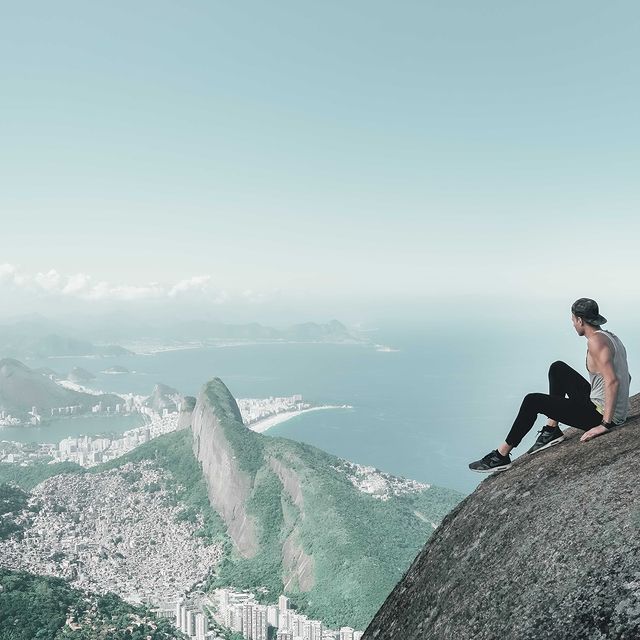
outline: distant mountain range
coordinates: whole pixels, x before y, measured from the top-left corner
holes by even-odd
[[[298,342],[358,343],[367,341],[351,331],[343,324],[335,319],[325,324],[312,322],[298,324],[285,328],[274,328],[257,323],[241,324],[227,324],[215,322],[200,321],[182,322],[163,327],[141,326],[129,329],[126,333],[119,331],[114,335],[108,334],[110,339],[125,343],[146,342],[166,343],[177,342],[197,342],[205,344],[214,344],[227,341],[240,342],[284,342],[289,341]],[[102,338],[107,338],[103,333]]]
[[[133,351],[116,344],[120,343],[166,345],[170,346],[179,343],[215,344],[228,341],[239,342],[271,342],[276,341],[346,343],[369,342],[335,319],[325,323],[306,322],[285,328],[274,328],[257,323],[233,324],[205,321],[188,321],[161,326],[124,324],[120,325],[116,322],[108,327],[91,325],[67,326],[36,314],[0,325],[0,356],[21,359],[69,356],[97,356],[106,357],[135,355]]]
[[[239,325],[204,322],[190,322],[173,325],[170,330],[171,334],[184,339],[199,339],[206,340],[210,339],[249,340],[282,340],[315,341],[357,342],[361,340],[351,333],[344,324],[335,319],[325,324],[310,322],[293,325],[287,328],[281,329],[265,326],[258,323],[243,324]]]
[[[97,345],[85,339],[74,337],[78,333],[73,328],[67,327],[38,315],[34,315],[9,323],[0,324],[0,356],[18,358],[44,358],[58,356],[115,356],[134,355],[129,351],[117,345]]]

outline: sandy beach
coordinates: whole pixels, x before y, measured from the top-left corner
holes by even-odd
[[[261,433],[276,425],[307,412],[329,409],[352,409],[352,405],[327,405],[296,411],[288,411],[279,413],[257,421],[247,425],[248,428],[254,431]]]

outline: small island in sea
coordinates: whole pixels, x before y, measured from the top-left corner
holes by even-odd
[[[101,373],[108,374],[121,374],[132,373],[130,370],[125,367],[121,366],[112,366],[102,371]]]

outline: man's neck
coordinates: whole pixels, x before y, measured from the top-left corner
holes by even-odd
[[[585,325],[585,329],[584,336],[588,339],[596,332],[600,330],[600,327],[597,327],[589,325]]]

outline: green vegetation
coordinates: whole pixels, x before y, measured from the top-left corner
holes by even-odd
[[[438,522],[459,497],[456,493],[434,488],[418,494],[406,494],[383,501],[355,489],[346,475],[329,467],[328,461],[335,465],[336,460],[308,445],[283,440],[274,444],[281,456],[286,450],[289,466],[299,474],[304,498],[304,517],[297,517],[303,550],[314,557],[315,585],[309,593],[291,592],[291,600],[310,616],[320,618],[332,625],[347,624],[363,630],[434,530],[430,522]],[[428,523],[415,515],[416,509],[426,516]]]
[[[349,467],[337,457],[307,444],[256,433],[244,427],[236,403],[221,380],[215,378],[205,385],[203,392],[241,469],[251,477],[252,489],[245,507],[257,524],[260,551],[251,559],[242,558],[229,538],[223,520],[210,505],[206,483],[200,465],[193,455],[191,429],[167,434],[140,446],[125,456],[88,470],[72,465],[0,466],[0,473],[16,472],[11,480],[27,490],[48,476],[61,472],[96,473],[150,460],[158,469],[170,472],[170,479],[148,483],[142,490],[167,492],[167,501],[181,507],[176,519],[191,522],[203,522],[197,534],[207,541],[222,543],[224,552],[222,561],[208,583],[209,587],[226,586],[254,591],[261,602],[273,602],[280,593],[285,592],[297,609],[332,626],[347,625],[360,629],[366,626],[432,533],[432,523],[438,523],[462,497],[458,492],[434,487],[421,492],[394,496],[384,501],[359,491],[348,478]],[[288,581],[284,592],[283,543],[292,532],[303,551],[313,557],[313,588],[304,593],[295,580]],[[302,508],[294,503],[269,464],[270,458],[277,459],[299,481],[303,500]],[[142,473],[136,469],[121,472],[129,484],[141,488]]]
[[[182,407],[182,412],[192,412],[194,409],[197,401],[195,397],[191,396],[185,396],[183,400]]]
[[[285,592],[295,606],[310,616],[321,619],[331,626],[346,625],[363,630],[434,530],[431,522],[437,524],[462,497],[458,492],[434,487],[418,493],[406,493],[384,501],[356,489],[342,469],[349,470],[339,458],[310,445],[278,437],[265,436],[244,428],[234,399],[220,379],[215,378],[205,386],[204,391],[241,468],[253,478],[253,489],[246,506],[248,512],[255,517],[259,528],[260,550],[252,559],[243,558],[229,543],[216,575],[209,582],[210,587],[227,586],[254,591],[259,599],[271,603],[283,588],[282,544],[294,527],[303,551],[313,557],[314,587],[308,592],[302,592],[293,580]],[[269,457],[276,458],[299,478],[304,502],[303,512],[292,502],[268,462]],[[259,591],[258,587],[266,587],[266,595]]]
[[[15,572],[0,568],[0,639],[7,640],[164,640],[184,638],[167,620],[158,619],[146,608],[129,605],[113,594],[98,595],[85,593],[71,588],[66,581],[57,578],[38,576],[22,572]],[[67,619],[72,619],[72,624],[67,626]]]
[[[87,470],[73,462],[65,462],[53,464],[48,464],[45,462],[38,462],[32,465],[24,466],[16,464],[4,464],[0,465],[0,483],[12,483],[25,490],[29,491],[38,484],[50,477],[64,473],[85,473]]]
[[[214,378],[205,385],[204,393],[222,428],[225,436],[233,450],[237,454],[240,467],[253,478],[264,463],[263,451],[264,443],[267,437],[252,431],[244,427],[241,415],[236,403],[224,383],[218,378]]]
[[[16,516],[22,513],[24,509],[28,509],[28,502],[29,494],[21,489],[15,486],[7,484],[0,484],[0,541],[15,535],[24,529],[26,522],[20,523],[16,522]],[[31,507],[31,511],[37,511],[37,507]]]
[[[261,468],[257,475],[253,493],[247,506],[249,514],[255,517],[259,527],[259,537],[260,549],[257,555],[248,559],[243,557],[228,543],[225,549],[225,553],[214,577],[210,580],[208,587],[213,588],[231,585],[240,590],[244,589],[253,591],[259,586],[265,589],[256,593],[257,601],[265,603],[273,603],[283,591],[282,572],[282,544],[283,512],[280,505],[282,486],[277,476],[268,468]]]

